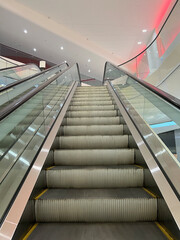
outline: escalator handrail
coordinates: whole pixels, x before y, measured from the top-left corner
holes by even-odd
[[[111,64],[112,66],[125,74],[129,77],[133,79],[133,80],[137,82],[149,90],[153,92],[171,104],[177,108],[180,109],[180,99],[179,99],[168,93],[162,90],[147,82],[136,77],[124,70],[112,64],[112,63],[107,62],[105,63],[103,79],[103,85],[105,80],[106,68],[107,64]],[[109,80],[108,78],[107,80]]]
[[[48,71],[61,66],[62,65],[66,64],[68,68],[69,66],[69,64],[65,62],[64,62],[60,64],[59,64],[47,69],[42,71],[38,73],[33,75],[34,76],[27,77],[21,80],[16,81],[10,84],[9,84],[6,86],[0,88],[0,92],[6,91],[7,90],[11,88],[27,81],[42,74],[43,74]]]
[[[55,74],[57,75],[53,76],[50,78],[45,82],[36,88],[32,90],[29,91],[29,92],[18,99],[14,101],[7,106],[3,109],[1,110],[0,115],[0,122],[3,119],[19,107],[31,98],[38,93],[56,79],[67,71],[69,70],[69,66],[68,68],[61,72]],[[76,63],[78,70],[78,64]]]
[[[173,6],[167,17],[164,22],[161,28],[156,36],[148,46],[142,51],[138,54],[132,58],[122,63],[117,65],[118,67],[126,64],[130,62],[135,59],[142,54],[148,49],[149,49],[159,36],[167,22],[170,16],[174,10],[179,0],[176,0],[176,1]]]

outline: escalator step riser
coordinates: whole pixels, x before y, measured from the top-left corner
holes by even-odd
[[[54,153],[54,164],[57,165],[75,165],[93,166],[104,165],[119,165],[130,164],[134,164],[134,149],[112,149],[114,150],[108,149],[93,149],[89,150],[85,149],[86,150],[55,150]]]
[[[68,126],[60,127],[60,130],[58,131],[58,135],[72,136],[89,135],[123,135],[123,125],[95,125],[91,126]]]
[[[90,105],[112,105],[113,104],[112,101],[87,101],[89,102],[85,101],[79,102],[73,101],[75,102],[71,102],[70,105],[71,106],[75,106]]]
[[[121,117],[94,117],[90,118],[64,118],[62,124],[63,125],[74,125],[72,126],[81,125],[106,125],[123,124],[125,123],[123,118]]]
[[[108,93],[96,93],[98,94],[94,93],[90,94],[78,93],[76,93],[72,96],[75,98],[85,98],[100,97],[108,97],[111,95]]]
[[[73,111],[83,111],[98,110],[114,110],[115,108],[115,106],[113,105],[104,105],[104,106],[102,105],[98,106],[94,105],[94,106],[92,105],[90,106],[70,106],[68,109],[68,110]]]
[[[129,169],[118,169],[114,168],[114,169],[110,168],[98,169],[94,168],[90,169],[78,169],[74,168],[76,169],[63,169],[53,170],[53,169],[46,171],[47,187],[50,188],[103,188],[138,187],[142,187],[143,185],[143,179],[144,174],[143,173],[143,169],[127,168]]]
[[[80,98],[76,97],[77,98],[72,98],[72,102],[87,101],[87,102],[90,101],[111,101],[112,99],[110,96],[108,97],[94,97],[86,98],[88,97],[84,98]]]
[[[59,148],[66,149],[104,149],[108,148],[108,149],[127,148],[128,146],[128,136],[126,135],[122,135],[124,136],[74,136],[60,137],[58,138],[59,144]]]
[[[116,110],[111,110],[107,111],[108,110],[104,111],[69,111],[66,113],[66,117],[73,117],[71,118],[76,117],[74,118],[83,117],[116,117],[118,115]]]
[[[39,222],[126,222],[149,221],[156,221],[157,217],[157,199],[140,199],[142,198],[134,199],[125,198],[123,199],[66,199],[58,200],[54,199],[46,200],[36,200],[35,205],[36,221]]]

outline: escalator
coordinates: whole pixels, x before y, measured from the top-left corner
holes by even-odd
[[[14,114],[15,118],[7,117],[1,126],[8,127],[12,124],[12,120],[25,115],[25,119],[18,120],[10,130],[4,132],[4,137],[1,142],[2,146],[1,150],[3,158],[0,162],[1,175],[0,184],[0,193],[3,197],[0,204],[1,222],[0,235],[1,239],[27,239],[31,240],[42,239],[114,239],[180,239],[179,223],[180,209],[178,193],[179,189],[179,170],[178,165],[171,154],[134,109],[132,115],[130,103],[122,93],[119,83],[114,85],[109,82],[105,85],[100,87],[79,87],[79,69],[76,65],[53,78],[46,86],[10,115]],[[127,81],[121,88],[127,87]],[[160,160],[164,157],[164,163]],[[168,166],[167,170],[164,165]]]
[[[147,190],[144,185],[144,173],[143,164],[139,165],[140,160],[137,156],[137,148],[128,129],[107,88],[103,87],[80,87],[76,90],[65,118],[53,145],[54,153],[53,165],[46,170],[47,189],[35,198],[35,213],[38,224],[34,230],[28,238],[29,240],[42,239],[106,239],[167,239],[155,223],[157,220],[157,200],[156,196]]]

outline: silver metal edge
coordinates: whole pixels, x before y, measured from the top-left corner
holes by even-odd
[[[146,145],[144,141],[133,123],[128,115],[121,102],[120,102],[113,89],[109,82],[107,82],[107,84],[108,88],[112,95],[126,123],[129,128],[136,143],[139,148],[154,179],[161,192],[164,199],[176,223],[178,228],[180,229],[180,202],[169,183],[161,170],[155,160],[152,154]]]
[[[8,240],[12,239],[19,222],[27,203],[32,191],[40,173],[53,142],[56,135],[65,115],[72,98],[76,89],[78,85],[78,82],[73,82],[66,96],[67,100],[60,113],[49,135],[43,145],[41,150],[36,159],[26,179],[17,196],[0,229],[0,239],[3,240]]]

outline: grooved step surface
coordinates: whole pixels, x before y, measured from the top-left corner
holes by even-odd
[[[114,166],[116,167],[111,166],[105,167],[106,166],[100,167],[74,167],[55,167],[50,170],[46,170],[47,187],[50,188],[101,188],[136,187],[142,187],[144,178],[143,169],[135,166]]]
[[[134,149],[92,149],[90,150],[85,149],[81,150],[55,150],[54,153],[54,161],[55,165],[95,165],[93,166],[100,165],[108,165],[133,164],[134,162]]]
[[[95,117],[87,118],[89,117],[73,118],[64,118],[63,121],[63,125],[107,125],[111,124],[112,125],[117,124],[117,125],[121,123],[122,123],[123,119],[121,117],[117,116],[118,117]]]
[[[157,218],[157,200],[148,195],[144,190],[137,188],[127,188],[123,189],[65,189],[49,190],[37,200],[35,203],[36,221],[39,222],[107,222],[118,222],[151,221],[155,221]]]
[[[86,126],[80,125],[82,126],[67,126],[61,127],[60,132],[61,135],[70,136],[90,135],[122,135],[123,133],[123,125],[96,125]]]
[[[105,100],[103,101],[74,101],[70,103],[70,106],[75,106],[90,105],[112,105],[112,101],[110,100]]]
[[[123,148],[127,148],[128,146],[128,135],[116,136],[118,135],[108,136],[102,136],[98,135],[96,136],[62,136],[58,138],[59,144],[59,148],[66,149],[106,149],[106,148],[110,149]]]
[[[66,116],[67,117],[77,117],[75,118],[80,117],[99,117],[97,116],[102,117],[110,117],[117,116],[117,110],[112,110],[100,111],[96,111],[90,110],[92,111],[67,111]]]
[[[155,223],[151,222],[143,222],[139,223],[94,223],[96,224],[90,223],[40,223],[33,232],[27,240],[41,240],[39,239],[48,240],[60,240],[58,239],[65,240],[168,240],[165,236],[160,230]]]
[[[105,110],[113,110],[115,109],[114,105],[106,105],[102,106],[104,105],[96,106],[98,105],[94,105],[88,106],[84,105],[82,106],[71,106],[67,109],[71,111],[85,111],[96,110],[94,111],[100,110],[104,111]]]

